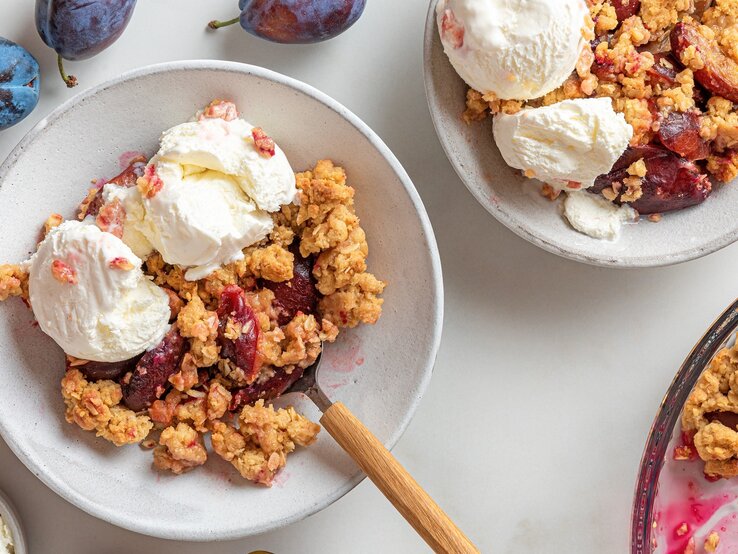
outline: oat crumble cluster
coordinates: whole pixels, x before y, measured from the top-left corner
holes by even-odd
[[[683,431],[693,435],[694,446],[698,455],[704,462],[704,471],[707,476],[727,478],[738,476],[738,346],[732,346],[717,353],[692,390],[683,410],[681,423]],[[681,452],[679,459],[690,459],[690,452]]]
[[[140,410],[125,406],[125,391],[146,376],[146,371],[129,371],[119,379],[102,378],[101,364],[67,356],[67,370],[61,382],[66,420],[119,446],[136,443],[153,450],[154,467],[180,474],[205,463],[209,454],[203,437],[210,432],[213,452],[232,464],[245,479],[268,486],[294,449],[314,443],[320,428],[290,407],[278,409],[264,403],[285,391],[320,354],[322,341],[335,342],[340,329],[377,321],[381,314],[384,283],[367,271],[368,244],[354,208],[354,189],[347,184],[345,171],[328,160],[320,160],[312,170],[296,174],[299,201],[273,214],[274,228],[265,240],[245,249],[243,259],[220,268],[199,281],[186,281],[184,268],[166,263],[156,251],[144,262],[144,272],[169,295],[172,329],[157,348],[144,354],[138,365],[151,356],[150,361],[163,354],[179,361],[163,387],[157,387],[153,401]],[[28,273],[19,265],[0,265],[0,301],[16,295],[28,302]],[[99,187],[92,188],[80,207],[78,219],[93,215],[104,227],[107,207],[101,205]],[[112,182],[128,186],[140,179],[135,167],[138,159]],[[45,224],[43,234],[62,223],[62,217],[54,213]],[[233,361],[246,359],[250,363],[240,364]]]
[[[594,33],[586,37],[592,47],[584,49],[574,72],[562,86],[540,98],[528,101],[498,99],[494,94],[484,94],[468,88],[463,118],[468,124],[498,113],[513,114],[527,107],[547,106],[567,99],[606,97],[611,99],[616,112],[622,113],[634,131],[630,148],[662,146],[673,152],[684,162],[696,162],[689,170],[708,174],[718,182],[728,182],[738,177],[738,0],[633,0],[626,2],[611,0],[589,0]],[[638,172],[625,181],[618,176],[611,186],[595,186],[591,190],[616,203],[636,203],[642,196],[646,173]],[[653,213],[686,207],[678,202],[672,207],[662,205],[652,211],[642,203],[632,206],[643,213]],[[545,184],[541,193],[552,201],[560,192]],[[703,198],[707,196],[706,183],[685,183],[682,188],[700,187]],[[654,151],[642,150],[640,158],[649,163]],[[654,165],[653,172],[663,173],[661,165]],[[616,5],[633,7],[616,9]]]

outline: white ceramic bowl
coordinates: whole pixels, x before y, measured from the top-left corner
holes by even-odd
[[[424,65],[426,90],[429,107],[439,139],[450,161],[461,179],[480,204],[501,222],[521,237],[550,252],[579,261],[602,266],[643,267],[667,265],[694,259],[718,250],[738,240],[738,188],[735,184],[719,185],[702,205],[678,212],[666,214],[658,224],[643,220],[636,225],[627,225],[618,241],[611,242],[594,239],[573,230],[561,215],[559,203],[552,203],[538,195],[538,186],[507,165],[502,158],[493,140],[491,117],[480,123],[467,124],[460,118],[465,106],[466,85],[456,73],[446,57],[436,28],[435,11],[436,0],[431,0],[427,17],[424,42]]]
[[[264,127],[285,151],[294,168],[307,168],[325,156],[344,166],[356,191],[356,207],[370,243],[369,269],[388,282],[383,316],[376,326],[363,326],[344,333],[324,353],[321,379],[330,397],[344,401],[387,446],[393,446],[406,428],[429,381],[440,340],[443,313],[441,267],[432,228],[418,194],[401,165],[377,135],[344,107],[308,85],[261,68],[230,62],[186,61],[143,68],[76,96],[36,126],[0,167],[0,260],[20,262],[33,250],[40,226],[52,211],[71,216],[93,177],[110,177],[119,171],[117,159],[125,151],[155,152],[160,131],[190,118],[196,109],[216,97],[235,100],[247,119]],[[315,445],[295,453],[271,490],[242,481],[230,465],[212,455],[205,467],[179,477],[153,471],[151,453],[134,446],[118,448],[64,421],[59,385],[64,366],[62,351],[32,324],[32,314],[19,300],[0,304],[0,433],[23,463],[53,490],[86,512],[125,528],[150,535],[181,540],[215,540],[236,538],[263,532],[299,520],[328,506],[360,482],[363,475],[324,431]],[[320,413],[305,397],[290,394],[297,407],[316,420]]]
[[[0,490],[0,516],[7,526],[10,531],[13,538],[14,548],[15,554],[27,554],[28,552],[25,538],[18,514],[9,498]]]

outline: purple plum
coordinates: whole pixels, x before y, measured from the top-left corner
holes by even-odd
[[[250,34],[278,43],[301,44],[320,42],[335,37],[349,28],[359,19],[365,7],[366,0],[239,0],[240,16],[228,21],[211,21],[208,26],[213,29],[237,23]]]
[[[46,44],[57,52],[59,70],[67,86],[71,88],[77,84],[76,77],[66,75],[63,66],[63,59],[75,61],[89,58],[97,54],[109,46],[121,36],[131,18],[136,4],[136,0],[36,0],[36,25],[38,33]]]
[[[39,98],[39,66],[36,60],[29,52],[19,45],[0,36],[0,130],[5,129],[19,122],[32,112],[36,106]]]

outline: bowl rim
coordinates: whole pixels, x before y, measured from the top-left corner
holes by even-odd
[[[27,545],[20,517],[14,505],[6,494],[0,489],[0,515],[12,534],[14,550],[15,554],[28,554]]]
[[[48,124],[58,119],[76,106],[104,91],[129,80],[159,73],[206,70],[212,70],[251,75],[287,86],[323,104],[348,122],[365,137],[390,166],[399,179],[415,210],[427,242],[432,269],[431,278],[434,300],[434,319],[432,325],[432,344],[427,363],[409,408],[385,444],[388,449],[392,449],[408,427],[429,384],[437,358],[441,340],[444,315],[444,294],[441,261],[431,222],[420,197],[409,176],[397,158],[377,134],[356,115],[336,100],[312,86],[296,79],[263,67],[237,62],[217,60],[180,60],[171,62],[153,64],[131,70],[79,93],[63,103],[38,122],[23,138],[0,166],[0,187],[28,145],[43,133]],[[277,529],[299,521],[324,509],[348,493],[366,477],[358,467],[352,476],[341,486],[321,501],[302,511],[269,523],[220,533],[215,536],[205,528],[183,535],[176,532],[161,531],[154,522],[149,525],[127,520],[112,509],[106,509],[80,497],[58,477],[52,476],[46,468],[15,442],[2,420],[0,420],[0,434],[17,458],[51,490],[84,512],[120,527],[146,535],[167,539],[193,541],[231,540],[256,535]]]
[[[426,99],[437,137],[450,163],[463,183],[478,203],[507,228],[520,237],[544,250],[565,258],[595,266],[619,268],[640,268],[669,266],[697,259],[722,249],[738,240],[738,226],[708,243],[684,249],[674,254],[662,255],[633,256],[625,259],[604,255],[576,253],[537,234],[530,231],[525,221],[513,216],[498,204],[490,202],[472,186],[471,180],[461,163],[454,154],[448,135],[441,127],[441,122],[439,116],[440,110],[431,64],[434,42],[437,36],[435,17],[436,4],[441,0],[430,0],[425,25],[423,51],[423,69]]]
[[[685,358],[663,397],[649,431],[640,462],[635,487],[631,515],[630,546],[632,554],[651,554],[653,509],[658,490],[659,476],[664,465],[668,446],[672,437],[687,398],[705,369],[715,356],[734,335],[738,326],[738,300],[736,300],[717,317]]]

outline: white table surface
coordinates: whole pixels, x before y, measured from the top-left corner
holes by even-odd
[[[433,222],[443,262],[446,297],[446,319],[442,346],[431,385],[413,421],[394,453],[485,553],[626,553],[633,486],[644,441],[656,407],[681,361],[707,326],[738,293],[736,246],[682,266],[650,270],[608,270],[581,265],[541,251],[511,233],[479,207],[452,170],[436,138],[425,101],[422,77],[422,32],[428,0],[370,0],[363,18],[349,31],[331,42],[308,47],[273,45],[231,27],[214,34],[204,31],[208,19],[234,17],[236,0],[141,0],[128,30],[116,44],[96,58],[67,66],[80,80],[78,91],[145,64],[189,58],[220,58],[265,66],[316,86],[355,112],[385,140],[414,180]],[[288,528],[246,540],[208,545],[179,543],[143,537],[101,522],[63,501],[36,479],[0,440],[0,488],[15,500],[26,528],[32,554],[239,553],[261,548],[277,553],[426,553],[423,544],[368,480],[327,510]],[[4,158],[36,121],[75,92],[67,90],[55,73],[55,56],[35,34],[32,0],[1,0],[0,35],[25,45],[40,61],[43,74],[41,104],[27,120],[0,135],[0,158]]]

